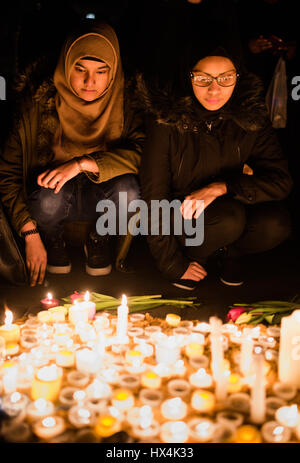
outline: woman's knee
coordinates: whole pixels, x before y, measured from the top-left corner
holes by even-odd
[[[126,194],[127,204],[134,200],[141,199],[140,186],[137,177],[133,174],[125,174],[114,179],[114,191],[113,195],[119,202],[120,198],[120,194]]]
[[[282,207],[278,207],[270,203],[269,208],[267,204],[266,207],[262,207],[258,214],[257,214],[255,222],[251,225],[255,227],[255,228],[260,237],[262,244],[263,242],[265,250],[271,249],[275,247],[284,241],[290,236],[291,232],[291,222],[290,215],[288,211]]]
[[[66,205],[70,200],[73,190],[69,185],[65,184],[63,188],[56,194],[53,189],[45,188],[41,187],[40,189],[34,191],[29,197],[27,202],[30,211],[33,217],[38,221],[42,222],[47,219],[56,215],[61,211],[66,209]]]
[[[228,199],[218,201],[216,200],[215,208],[208,214],[207,219],[207,225],[210,229],[215,228],[221,233],[225,240],[229,243],[234,241],[241,236],[245,228],[246,222],[245,206],[241,203],[237,201]],[[204,221],[206,222],[205,214],[204,216]]]

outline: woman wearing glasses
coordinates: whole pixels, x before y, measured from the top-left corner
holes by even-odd
[[[143,79],[139,79],[139,91],[149,116],[147,141],[143,155],[141,170],[142,195],[150,207],[151,200],[180,200],[180,213],[185,222],[200,227],[199,217],[204,219],[204,239],[201,245],[187,245],[187,236],[184,225],[182,234],[173,231],[168,235],[159,230],[158,234],[148,236],[148,242],[159,269],[167,279],[180,288],[193,290],[207,274],[206,267],[208,258],[220,249],[224,250],[220,277],[222,282],[229,285],[239,285],[243,283],[241,263],[243,255],[265,251],[275,247],[287,238],[290,232],[289,216],[282,203],[289,193],[292,183],[288,168],[260,97],[262,87],[257,77],[244,71],[237,60],[229,55],[225,49],[219,47],[194,61],[189,77],[188,92],[180,98],[164,93],[157,95],[144,85]],[[162,212],[159,221],[161,225],[166,218]]]

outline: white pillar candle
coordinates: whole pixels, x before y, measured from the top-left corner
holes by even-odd
[[[224,367],[223,366],[224,355],[223,354],[223,343],[222,345],[223,338],[221,332],[222,322],[216,317],[210,317],[209,322],[210,320],[211,332],[210,338],[211,344],[211,368],[216,385],[216,396],[217,400],[222,401],[226,400],[227,392],[227,379]]]
[[[252,363],[253,345],[253,340],[248,329],[244,330],[241,346],[240,365],[240,369],[243,375],[246,376],[250,374],[251,367]]]
[[[127,331],[128,327],[128,316],[129,310],[127,304],[127,299],[125,295],[123,295],[121,304],[118,308],[117,314],[117,326],[116,330],[118,342],[122,344],[123,343],[127,343],[128,341]]]
[[[288,383],[294,385],[298,388],[300,387],[300,310],[296,310],[289,316],[283,317],[281,321],[281,334],[280,338],[279,361],[278,375],[281,382]]]
[[[155,345],[156,351],[156,362],[159,363],[168,364],[166,365],[174,364],[180,357],[180,348],[176,340],[175,336],[171,336],[157,342],[156,347]]]
[[[298,408],[296,404],[289,406],[285,406],[278,409],[275,414],[276,419],[281,425],[286,426],[292,428],[296,427],[299,424],[300,420],[300,414],[299,416]]]
[[[74,325],[75,325],[80,322],[87,323],[88,321],[88,313],[89,315],[88,306],[84,303],[80,303],[76,300],[74,300],[74,304],[69,308],[69,312],[68,317],[69,315],[69,321]]]
[[[255,376],[251,391],[250,414],[250,418],[252,423],[260,424],[265,421],[265,401],[266,395],[265,388],[264,365],[264,356],[263,352],[261,348],[258,347],[254,349],[253,361],[253,365],[254,371]]]
[[[76,360],[76,367],[78,371],[85,373],[93,374],[97,372],[100,368],[101,361],[101,357],[94,351],[88,348],[80,348],[75,352]]]

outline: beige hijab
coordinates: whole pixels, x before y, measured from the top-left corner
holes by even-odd
[[[124,79],[117,36],[112,28],[106,24],[100,24],[95,31],[84,34],[75,39],[69,39],[63,48],[54,74],[54,83],[57,90],[56,101],[56,107],[60,123],[54,142],[54,152],[61,155],[54,157],[69,158],[99,150],[105,150],[108,142],[120,138],[124,125],[123,117]],[[87,102],[79,97],[70,85],[70,74],[76,62],[85,57],[92,57],[104,61],[109,67],[109,83],[106,89],[99,98],[91,102]]]

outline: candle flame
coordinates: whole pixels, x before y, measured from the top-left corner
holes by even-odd
[[[84,296],[84,298],[85,302],[89,302],[90,296],[89,290],[88,292],[87,290]]]
[[[128,305],[127,304],[127,299],[126,295],[123,294],[122,297],[121,305],[124,306]]]
[[[52,300],[53,298],[52,293],[49,292],[47,295],[47,299]]]
[[[13,315],[12,311],[7,308],[5,308],[5,325],[11,325],[13,320]]]

